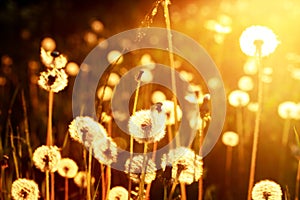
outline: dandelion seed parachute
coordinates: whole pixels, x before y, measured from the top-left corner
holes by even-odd
[[[44,172],[47,170],[51,171],[49,172],[54,172],[57,170],[58,164],[61,159],[61,155],[59,150],[57,146],[50,146],[42,145],[35,150],[33,154],[33,159],[32,157],[35,166],[43,172]]]
[[[37,184],[35,181],[23,178],[19,178],[12,183],[11,192],[12,198],[15,200],[38,200],[39,196],[39,189]]]
[[[75,161],[69,158],[63,158],[59,161],[58,165],[58,169],[57,170],[58,174],[62,176],[63,177],[70,178],[74,178],[76,175],[78,171],[78,167]]]

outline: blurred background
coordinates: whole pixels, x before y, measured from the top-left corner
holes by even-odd
[[[294,198],[299,150],[296,146],[295,130],[300,130],[300,37],[300,28],[299,24],[300,12],[300,2],[296,0],[201,0],[189,0],[185,1],[172,1],[170,6],[171,28],[188,35],[194,39],[205,48],[216,64],[222,76],[227,96],[234,90],[245,90],[251,99],[242,106],[232,106],[228,100],[226,118],[223,131],[243,132],[244,152],[242,159],[238,159],[238,147],[234,147],[231,170],[232,174],[229,188],[225,190],[226,174],[225,170],[226,150],[227,146],[223,144],[221,138],[213,149],[204,159],[204,188],[206,199],[242,199],[246,199],[254,122],[254,116],[256,97],[256,78],[257,69],[253,65],[253,61],[242,52],[239,45],[239,37],[246,28],[252,25],[262,25],[271,28],[277,36],[280,43],[274,53],[263,58],[264,74],[263,78],[264,84],[263,110],[258,148],[255,182],[264,179],[271,179],[279,183],[287,196]],[[45,38],[51,38],[55,41],[56,49],[66,55],[69,62],[77,63],[69,69],[69,84],[64,91],[55,95],[54,105],[53,130],[55,137],[55,142],[59,147],[63,144],[68,125],[72,119],[71,97],[74,80],[76,76],[76,70],[90,51],[100,42],[113,35],[126,30],[143,26],[154,26],[165,27],[163,8],[159,6],[157,12],[153,17],[151,14],[155,1],[129,0],[124,1],[110,0],[63,1],[55,0],[49,1],[27,0],[0,0],[0,55],[1,59],[0,80],[0,130],[3,144],[7,133],[7,118],[11,117],[11,122],[15,133],[23,129],[22,122],[27,118],[29,125],[31,143],[33,149],[45,143],[47,120],[48,93],[40,89],[37,84],[39,74],[44,68],[40,60],[40,48]],[[285,109],[298,110],[294,116],[280,116],[278,110],[279,105],[287,101],[293,102],[293,106]],[[62,155],[67,155],[72,151],[74,159],[80,162],[80,152],[74,152],[75,144],[69,144]],[[193,184],[187,187],[188,199],[194,199],[197,195],[197,185]],[[126,184],[126,175],[113,178],[113,184]],[[26,117],[22,107],[22,97],[20,91],[24,92],[27,108]],[[282,138],[285,132],[289,133],[288,144],[283,144]],[[199,84],[199,75],[194,74],[191,83]],[[11,148],[1,150],[0,155],[10,154]],[[153,60],[157,62],[163,59],[153,56]],[[278,164],[284,156],[284,165]],[[157,198],[155,192],[152,192],[153,199]],[[227,190],[232,194],[227,197]],[[181,68],[188,72],[188,68]],[[24,174],[28,170],[24,167]],[[115,170],[115,174],[122,173]]]

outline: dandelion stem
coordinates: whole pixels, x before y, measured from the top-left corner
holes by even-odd
[[[245,146],[244,142],[245,138],[243,130],[243,115],[242,108],[240,105],[236,110],[236,119],[237,125],[236,123],[237,128],[237,132],[239,135],[239,143],[238,147],[239,149],[238,153],[239,165],[239,171],[241,175],[243,175],[245,171],[244,161],[245,159],[244,146]]]
[[[50,173],[51,183],[51,200],[55,200],[55,177],[53,172]]]
[[[9,120],[8,124],[9,122],[10,132],[10,140],[12,151],[13,158],[15,169],[16,174],[16,178],[19,178],[19,170],[17,157],[16,150],[14,143],[13,137],[13,133],[11,125],[11,122],[9,118]]]
[[[156,155],[157,146],[157,142],[154,142],[153,145],[153,147],[152,160],[155,161]],[[147,185],[146,190],[146,198],[144,199],[147,199],[145,200],[150,199],[150,195],[151,183]]]
[[[65,177],[65,200],[68,200],[68,179],[69,178]]]
[[[101,179],[99,179],[97,183],[97,185],[95,189],[95,191],[99,191],[98,190],[100,183]],[[92,199],[95,200],[97,195],[97,192],[95,192]],[[101,168],[101,163],[100,166]]]
[[[231,146],[226,146],[226,156],[225,173],[225,187],[229,194],[230,184],[231,174],[231,170],[232,154],[232,150],[233,150]]]
[[[168,5],[172,4],[171,3],[170,0],[164,0],[163,3],[164,10],[164,14],[167,32],[168,44],[168,50],[171,69],[171,82],[173,95],[172,100],[174,103],[174,116],[175,122],[174,124],[175,128],[175,132],[177,131],[178,127],[178,123],[177,104],[177,97],[175,73],[175,64],[173,50],[172,36],[171,29],[170,17]],[[180,138],[175,136],[176,146],[180,146]]]
[[[186,194],[186,192],[185,183],[180,183],[181,195],[181,200],[186,200],[187,199]]]
[[[172,197],[177,185],[177,180],[178,182],[177,178],[173,183],[171,189],[171,191],[170,191],[168,200],[172,200]]]
[[[112,167],[108,166],[106,168],[106,188],[107,186],[106,191],[106,199],[108,199],[111,185],[111,168]],[[112,134],[112,119],[110,119],[107,123],[107,131],[108,129],[107,133],[110,138]]]
[[[54,93],[51,89],[49,92],[49,98],[48,113],[48,117],[47,132],[47,136],[46,143],[47,145],[51,145],[53,144],[52,133],[52,119],[53,107],[53,103]]]
[[[50,193],[49,178],[49,170],[46,170],[45,174],[46,176],[46,200],[50,200]]]
[[[4,184],[3,183],[5,179],[4,175],[5,177],[5,168],[3,167],[1,167],[1,171],[0,182],[0,199],[5,199],[3,190],[3,186]]]
[[[134,100],[133,107],[132,115],[135,114],[137,106],[139,92],[141,81],[139,78],[137,81],[137,87]],[[133,137],[130,133],[130,156],[129,171],[129,175],[130,178],[131,173],[131,164],[133,156],[133,146],[134,142]],[[130,200],[130,196],[131,192],[132,182],[131,177],[130,179],[129,177],[128,189],[128,200]]]
[[[101,175],[101,179],[102,185],[101,183],[102,189],[102,200],[105,200],[105,189],[106,191],[105,182],[105,178],[104,165],[100,163]]]
[[[204,135],[204,130],[206,122],[206,118],[204,117],[203,117],[201,122],[201,126],[199,132],[199,155],[201,159],[201,162],[203,162],[202,150]],[[198,200],[202,200],[203,192],[203,176],[201,175],[198,182]],[[196,163],[196,156],[195,158],[194,157]],[[201,167],[203,168],[202,164]],[[196,170],[196,165],[195,168]],[[203,169],[202,170],[203,172]]]
[[[87,182],[87,200],[91,200],[91,173],[92,157],[92,146],[90,146],[89,149],[88,164]]]
[[[24,115],[24,127],[26,143],[28,150],[28,152],[30,160],[30,167],[34,166],[33,165],[32,158],[33,153],[32,155],[32,150],[30,142],[29,131],[28,121],[28,117],[26,103],[25,97],[24,95],[24,91],[22,90],[21,94],[22,100],[22,104]]]
[[[167,125],[168,140],[168,144],[170,145],[170,149],[174,148],[173,147],[172,138],[172,128],[170,124]]]
[[[253,143],[251,159],[250,172],[249,182],[248,189],[248,193],[247,200],[251,200],[251,196],[252,188],[254,183],[254,179],[256,162],[256,158],[258,145],[259,133],[260,124],[262,108],[263,94],[263,87],[262,76],[261,57],[261,50],[257,45],[256,50],[256,60],[258,68],[258,97],[257,104],[258,102],[258,107],[255,118],[255,122],[253,138]]]
[[[142,169],[141,178],[139,190],[139,199],[142,200],[143,200],[144,192],[145,175],[146,173],[146,162],[147,158],[146,155],[147,157],[146,153],[147,155],[148,142],[145,142],[144,145],[143,160]]]
[[[108,200],[110,190],[111,182],[111,168],[112,167],[108,166],[106,168],[106,180],[107,180],[106,185],[107,189],[106,187],[106,200]]]
[[[164,195],[163,200],[167,200],[167,187],[168,186],[164,185]]]
[[[295,193],[295,200],[299,200],[299,192],[300,178],[300,161],[298,161],[298,165],[297,176],[296,180]]]

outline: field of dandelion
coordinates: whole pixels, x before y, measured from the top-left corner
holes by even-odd
[[[300,103],[300,54],[297,23],[300,16],[300,3],[294,0],[257,1],[239,0],[187,1],[181,2],[165,0],[142,2],[133,0],[123,1],[112,1],[62,2],[58,0],[41,2],[27,1],[0,1],[0,23],[3,28],[0,35],[3,39],[0,46],[1,65],[0,74],[0,163],[1,167],[0,182],[0,199],[31,200],[87,199],[116,200],[138,199],[227,200],[282,200],[299,199],[300,167],[300,141],[299,137]],[[176,46],[176,33],[170,30],[175,30],[190,37],[208,53],[220,74],[224,95],[213,93],[221,85],[215,79],[207,82],[206,71],[199,72],[190,60],[171,51],[183,52],[191,46]],[[148,37],[154,45],[160,39],[143,30],[159,27],[165,30],[161,36],[167,38],[166,49],[139,49],[127,52],[127,48],[135,48],[141,38]],[[107,49],[107,55],[97,57],[96,62],[109,64],[101,75],[95,74],[85,60],[94,48]],[[110,49],[112,35],[138,27],[136,41],[122,40],[117,44],[124,49]],[[216,122],[221,126],[220,131],[210,131]],[[170,88],[159,84],[160,80],[170,81]],[[192,51],[193,55],[200,57],[201,52]],[[168,71],[161,70],[161,65],[167,66]],[[91,83],[96,76],[96,87]],[[219,107],[214,107],[216,102],[221,102]],[[211,149],[205,148],[213,142]]]

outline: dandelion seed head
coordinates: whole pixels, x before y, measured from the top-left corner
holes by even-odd
[[[246,91],[251,91],[253,89],[254,85],[252,78],[248,76],[243,76],[239,79],[238,84],[238,86],[241,90]]]
[[[128,192],[124,187],[118,186],[113,187],[111,190],[110,189],[108,200],[127,200],[128,198]]]
[[[33,159],[32,157],[35,166],[43,172],[44,172],[47,170],[51,171],[49,172],[54,172],[57,170],[58,164],[61,159],[61,155],[59,150],[57,146],[50,146],[42,145],[35,150],[33,154]]]
[[[58,169],[57,170],[58,174],[62,176],[63,177],[70,178],[74,178],[76,175],[78,171],[78,167],[75,161],[69,158],[63,158],[59,161],[58,165]]]
[[[252,190],[252,199],[255,200],[261,200],[263,199],[268,200],[281,200],[282,198],[282,191],[280,185],[273,181],[267,180],[263,180],[255,184]]]
[[[105,137],[103,138],[94,140],[92,144],[93,149],[93,153],[94,157],[101,163],[110,166],[112,163],[117,161],[117,155],[118,151],[117,150],[117,146],[115,142],[109,137]]]
[[[153,105],[150,110],[140,110],[130,117],[128,125],[130,134],[133,136],[136,141],[140,143],[147,142],[156,142],[162,139],[165,135],[165,128],[166,116],[165,112],[162,108],[162,104],[156,103],[158,104]]]
[[[93,20],[90,25],[93,31],[97,33],[101,33],[99,32],[103,31],[104,27],[103,23],[101,21],[97,20]]]
[[[35,181],[23,178],[19,178],[12,183],[11,192],[12,198],[15,200],[38,200],[39,196],[39,189],[37,184]]]
[[[101,86],[97,91],[97,95],[98,99],[104,101],[108,101],[112,98],[113,90],[109,87],[105,86],[107,87]]]
[[[75,76],[79,73],[80,69],[77,63],[73,62],[69,62],[66,66],[66,73],[71,76]]]
[[[175,124],[175,119],[174,106],[174,102],[169,100],[166,100],[162,102],[165,110],[166,116],[166,123],[167,125],[171,125]],[[179,105],[177,105],[177,110],[176,108],[177,116],[177,120],[180,121],[182,117],[182,110],[181,110]]]
[[[122,53],[117,50],[113,50],[109,52],[107,56],[107,59],[109,63],[113,64],[113,63],[117,64],[121,64],[123,61],[123,57]]]
[[[111,73],[109,76],[107,83],[108,85],[113,86],[117,85],[119,83],[120,79],[119,75],[115,73]]]
[[[297,104],[291,101],[286,101],[279,104],[278,108],[278,112],[279,116],[283,119],[290,119],[295,118],[296,112],[295,113],[297,105]]]
[[[67,63],[68,62],[66,57],[58,52],[56,53],[53,51],[47,51],[43,48],[41,48],[40,54],[41,60],[44,65],[49,68],[61,69],[65,67]]]
[[[146,155],[145,159],[143,155],[138,155],[133,157],[131,162],[131,166],[130,170],[129,169],[130,165],[130,159],[127,159],[126,163],[125,164],[125,172],[128,173],[130,172],[131,173],[131,177],[130,177],[133,181],[137,183],[140,181],[144,158],[145,160],[146,165],[145,182],[147,184],[149,184],[155,179],[156,175],[156,166],[152,159],[149,159]]]
[[[230,105],[232,105],[234,107],[241,107],[245,106],[249,103],[250,99],[249,94],[247,92],[239,90],[235,90],[230,93],[228,98],[229,100]]]
[[[101,115],[101,121],[107,123],[109,123],[112,119],[112,117],[108,114],[106,112],[102,112]]]
[[[152,70],[147,69],[143,69],[143,74],[141,76],[141,81],[145,83],[148,83],[152,81],[153,79],[153,75],[151,71]]]
[[[263,26],[251,26],[244,30],[240,37],[240,45],[241,49],[246,55],[250,56],[254,56],[257,52],[257,41],[261,42],[260,46],[261,50],[261,56],[267,56],[275,51],[275,50],[279,43],[276,36],[271,29],[268,28]]]
[[[55,40],[49,37],[47,37],[43,39],[41,43],[41,47],[46,51],[52,51],[56,48],[56,44]]]
[[[185,147],[178,147],[178,148],[170,150],[168,154],[164,154],[161,161],[161,165],[164,170],[167,166],[172,166],[172,178],[175,179],[177,178],[181,183],[190,184],[195,181],[200,180],[198,179],[202,176],[203,170],[202,165],[203,165],[201,157],[195,154],[192,150]]]
[[[151,97],[152,103],[162,102],[162,101],[166,100],[166,96],[162,91],[158,90],[153,92]]]
[[[90,117],[86,116],[78,116],[70,123],[69,128],[70,137],[76,141],[83,144],[84,146],[88,148],[92,143],[95,139],[99,138],[101,139],[106,137],[107,133],[104,127],[100,124]]]
[[[239,141],[239,137],[237,133],[230,131],[228,131],[224,133],[222,137],[222,141],[225,145],[233,147],[237,145]]]
[[[47,71],[41,72],[38,82],[38,85],[42,88],[48,91],[58,92],[62,90],[67,86],[68,82],[68,77],[64,70],[62,68],[61,70],[55,69],[48,69]]]
[[[73,180],[74,180],[74,182],[78,187],[82,188],[86,188],[87,186],[87,172],[83,171],[79,171],[76,176],[75,176]],[[94,184],[95,182],[95,178],[93,177],[91,177],[91,184]]]

